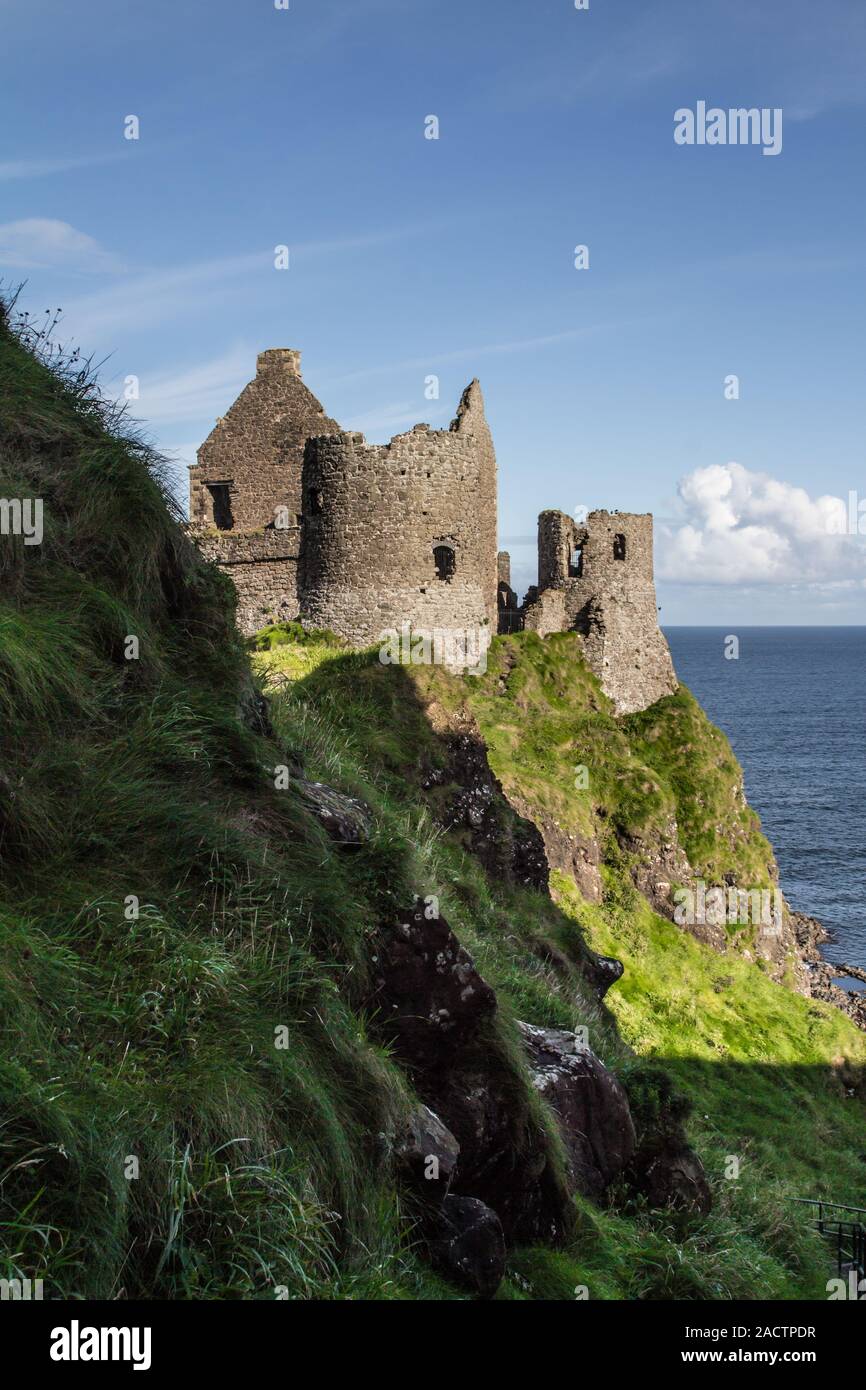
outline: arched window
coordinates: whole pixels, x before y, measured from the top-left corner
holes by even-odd
[[[449,582],[456,570],[456,560],[454,550],[446,545],[436,545],[433,550],[433,555],[437,578],[441,581]]]
[[[624,534],[618,533],[614,535],[613,546],[613,557],[615,560],[624,561],[626,557],[626,539]]]
[[[582,577],[583,571],[583,548],[579,546],[572,549],[569,560],[568,572],[569,578],[578,578]]]

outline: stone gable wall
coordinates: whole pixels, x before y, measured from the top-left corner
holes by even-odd
[[[300,353],[290,349],[272,349],[258,355],[256,378],[246,386],[225,416],[220,419],[198,451],[198,461],[190,470],[190,520],[192,527],[214,525],[213,503],[207,483],[228,483],[235,530],[250,530],[274,524],[276,508],[287,508],[289,521],[295,525],[301,512],[300,489],[304,447],[308,436],[340,430],[300,378]]]

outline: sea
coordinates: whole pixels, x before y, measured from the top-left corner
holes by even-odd
[[[712,721],[726,733],[744,770],[746,792],[777,855],[784,894],[794,909],[817,918],[832,934],[833,940],[822,948],[826,959],[866,968],[866,627],[671,627],[665,629],[678,677],[695,695]],[[855,981],[838,981],[850,989]]]

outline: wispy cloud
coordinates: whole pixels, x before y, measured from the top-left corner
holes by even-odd
[[[427,355],[369,367],[352,372],[323,378],[329,384],[355,382],[378,376],[412,370],[423,371],[429,368],[459,364],[465,362],[473,363],[477,360],[486,357],[535,351],[596,335],[614,329],[624,332],[630,323],[622,321],[612,322],[604,321],[550,334],[472,346],[444,352],[433,351]]]
[[[17,269],[44,270],[84,273],[117,273],[123,268],[119,258],[106,250],[92,237],[60,219],[29,218],[0,224],[0,265]]]
[[[277,272],[274,268],[275,247],[233,255],[199,260],[159,269],[146,268],[94,293],[72,299],[64,305],[66,323],[81,343],[101,342],[118,331],[140,330],[171,321],[196,308],[203,300],[257,275],[266,276],[293,272]],[[299,271],[310,261],[388,244],[430,229],[419,224],[411,227],[395,227],[338,238],[288,242],[292,266]]]
[[[400,401],[377,407],[351,418],[346,428],[363,432],[368,435],[386,435],[390,437],[411,427],[423,419],[435,426],[450,419],[453,412],[443,405],[435,404],[431,410],[430,402]]]
[[[116,153],[62,158],[44,159],[33,158],[8,161],[0,161],[0,181],[6,181],[39,178],[118,161],[124,157],[124,153],[120,150]]]
[[[162,427],[182,422],[214,419],[225,410],[255,373],[255,352],[241,344],[224,353],[190,368],[168,370],[152,375],[144,373],[139,376],[139,399],[131,404],[132,413],[152,424]],[[108,381],[105,388],[111,390],[112,383]]]

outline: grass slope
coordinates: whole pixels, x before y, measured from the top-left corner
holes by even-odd
[[[430,873],[449,919],[498,993],[503,1008],[539,1024],[588,1028],[591,1045],[627,1084],[637,1113],[649,1120],[668,1079],[691,1102],[690,1135],[706,1166],[717,1204],[708,1219],[652,1214],[618,1196],[611,1211],[583,1207],[581,1234],[570,1252],[529,1251],[514,1257],[512,1296],[569,1296],[581,1284],[595,1297],[805,1298],[826,1296],[827,1253],[809,1231],[794,1198],[819,1196],[860,1205],[866,1196],[863,1069],[866,1039],[840,1012],[773,983],[760,968],[732,950],[721,957],[654,912],[634,888],[615,830],[651,836],[675,815],[693,863],[711,881],[730,871],[740,881],[769,881],[773,854],[740,794],[742,775],[729,746],[686,690],[627,720],[617,721],[570,635],[545,640],[526,634],[494,641],[487,676],[458,679],[432,667],[383,668],[374,654],[345,653],[307,638],[302,677],[281,686],[279,671],[297,669],[297,658],[264,640],[268,653],[255,661],[274,685],[276,716],[287,736],[301,739],[322,776],[336,777],[370,800],[402,808],[425,835],[421,784],[444,757],[428,717],[436,707],[466,704],[480,723],[494,772],[519,801],[575,830],[601,835],[606,898],[600,907],[584,902],[570,877],[554,875],[554,903],[487,877],[454,834],[436,836],[429,848]],[[562,970],[562,959],[579,962],[583,944],[624,960],[625,974],[600,1009],[588,996],[578,970]],[[574,766],[590,767],[590,795],[574,788]]]
[[[718,1196],[709,1219],[648,1213],[619,1194],[604,1212],[582,1203],[571,1249],[516,1251],[501,1298],[570,1297],[584,1284],[592,1297],[802,1297],[824,1286],[825,1253],[788,1202],[793,1191],[857,1200],[863,1108],[851,1091],[865,1042],[841,1017],[773,986],[753,967],[712,956],[654,916],[636,895],[609,839],[605,908],[589,908],[562,879],[556,901],[490,877],[456,834],[439,834],[420,790],[420,769],[446,768],[446,748],[430,727],[430,705],[473,707],[503,784],[587,830],[603,821],[651,830],[673,810],[718,866],[765,863],[768,850],[742,805],[707,803],[737,769],[688,696],[618,725],[570,640],[497,642],[488,679],[475,683],[424,670],[384,669],[371,654],[346,652],[330,638],[287,630],[264,634],[254,659],[274,691],[275,739],[258,729],[246,655],[232,632],[230,585],[184,539],[151,452],[101,407],[86,378],[50,370],[22,346],[0,317],[0,495],[43,498],[46,528],[42,546],[0,540],[0,1277],[44,1278],[47,1297],[220,1297],[455,1298],[417,1257],[380,1136],[394,1132],[414,1100],[403,1074],[369,1035],[363,1008],[367,937],[416,893],[432,892],[502,1000],[490,1045],[513,1059],[516,1105],[537,1105],[518,1059],[513,1019],[589,1028],[592,1044],[627,1083],[638,1115],[649,1116],[673,1078],[698,1102],[691,1124]],[[367,799],[374,813],[370,844],[342,859],[291,789],[277,791],[273,769],[302,755],[310,773]],[[587,998],[579,966],[586,941],[624,957],[628,973],[604,1010]],[[593,802],[573,796],[572,762],[592,763]],[[723,1154],[744,1157],[738,1184],[721,1177]]]

